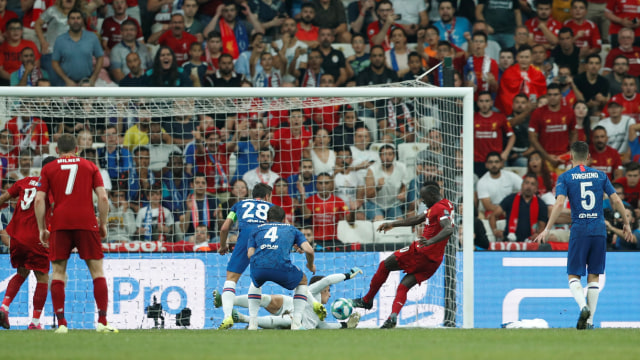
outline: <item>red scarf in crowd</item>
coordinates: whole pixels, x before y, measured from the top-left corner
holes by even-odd
[[[223,52],[232,55],[233,59],[237,59],[240,53],[234,30],[228,25],[224,19],[220,19],[219,24],[221,39],[223,46]]]
[[[522,193],[518,192],[513,200],[511,212],[509,219],[508,226],[508,234],[516,234],[517,225],[519,216],[519,209],[521,198],[521,194]],[[539,205],[537,196],[533,195],[530,205],[530,218],[531,234],[535,234],[535,230],[534,226],[538,223],[537,222],[539,211]]]

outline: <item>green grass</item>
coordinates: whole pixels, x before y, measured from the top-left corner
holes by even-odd
[[[325,360],[344,359],[368,360],[373,359],[439,359],[544,360],[551,359],[576,360],[609,359],[616,360],[640,358],[639,330],[625,329],[598,329],[591,331],[578,331],[571,329],[526,330],[482,329],[401,329],[387,330],[358,329],[354,330],[320,330],[295,332],[282,330],[263,330],[256,332],[240,330],[221,331],[213,330],[144,330],[122,331],[118,334],[101,334],[90,331],[71,331],[65,335],[58,335],[50,331],[35,332],[19,331],[0,331],[0,359],[108,359],[112,360],[129,359],[218,359],[222,360],[241,359],[321,359]]]

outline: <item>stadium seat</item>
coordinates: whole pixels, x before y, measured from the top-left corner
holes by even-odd
[[[398,149],[399,161],[405,164],[409,168],[410,166],[415,169],[417,153],[427,148],[429,146],[425,143],[419,143],[413,142],[415,143],[403,143],[398,145]]]
[[[376,231],[379,226],[383,223],[389,221],[387,220],[383,221],[377,221],[373,223],[373,228],[375,236],[374,240],[376,244],[391,243],[399,243],[408,244],[415,240],[416,237],[413,231],[412,227],[397,227],[390,230],[385,233]]]
[[[366,117],[359,117],[359,120],[363,121],[370,133],[372,143],[377,141],[378,139],[378,125],[377,120],[376,118]]]
[[[355,243],[368,244],[372,244],[374,241],[374,231],[372,221],[356,220],[352,227],[345,219],[338,222],[337,233],[338,240],[345,244]]]

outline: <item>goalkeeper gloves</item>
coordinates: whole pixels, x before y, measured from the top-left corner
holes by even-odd
[[[362,274],[363,272],[360,268],[356,267],[352,267],[349,272],[344,274],[345,276],[345,280],[348,280],[353,278],[359,274]]]

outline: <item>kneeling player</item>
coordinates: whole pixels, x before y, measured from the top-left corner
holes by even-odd
[[[453,212],[453,205],[446,199],[441,198],[439,186],[429,185],[421,188],[420,193],[421,198],[427,207],[426,216],[421,214],[411,218],[381,224],[377,231],[386,231],[398,226],[413,226],[418,225],[426,220],[425,227],[423,231],[423,238],[415,241],[409,246],[397,251],[381,262],[378,269],[372,279],[368,293],[362,298],[353,299],[353,307],[372,309],[374,298],[391,271],[403,270],[407,274],[398,286],[396,296],[393,302],[392,312],[381,328],[394,328],[397,323],[397,317],[406,300],[408,291],[414,286],[428,279],[435,273],[442,262],[447,241],[453,232],[453,226],[451,216]]]

